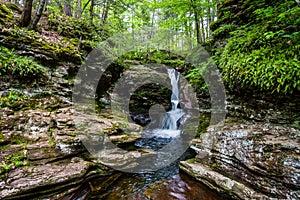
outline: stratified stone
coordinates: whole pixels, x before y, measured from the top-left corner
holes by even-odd
[[[206,134],[201,135],[200,139],[196,139],[192,141],[192,148],[198,153],[195,165],[184,163],[183,168],[191,174],[195,173],[194,177],[199,173],[204,181],[205,176],[211,185],[215,178],[221,178],[215,175],[207,178],[205,173],[199,172],[194,168],[208,169],[216,173],[218,172],[229,180],[236,181],[243,184],[257,192],[262,193],[271,198],[292,199],[298,199],[300,194],[300,133],[297,129],[261,123],[228,123],[218,130],[211,126]],[[230,191],[231,193],[239,196],[236,190],[231,189],[226,187],[223,188]]]
[[[2,199],[10,199],[25,198],[30,199],[30,197],[39,196],[51,193],[56,191],[60,189],[69,187],[70,185],[74,185],[81,180],[87,171],[89,166],[88,162],[84,161],[82,158],[74,157],[68,162],[55,163],[51,163],[43,165],[39,165],[34,167],[22,167],[10,172],[5,180],[1,179],[0,182],[0,195]]]

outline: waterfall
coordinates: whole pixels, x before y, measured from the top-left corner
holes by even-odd
[[[161,148],[161,146],[170,142],[169,138],[175,138],[180,136],[179,123],[180,118],[184,115],[184,111],[180,108],[179,104],[180,100],[179,89],[179,82],[180,74],[174,69],[168,69],[168,73],[170,80],[172,89],[172,93],[170,98],[172,106],[171,110],[166,113],[165,116],[160,119],[160,123],[159,123],[161,127],[157,127],[154,129],[148,129],[144,131],[143,139],[142,139],[135,144],[136,146],[149,148],[151,146],[152,149],[156,149],[157,147]],[[150,141],[155,140],[155,143]],[[152,138],[150,140],[146,139],[148,138]]]
[[[179,95],[179,80],[180,74],[174,69],[168,69],[168,74],[171,81],[172,92],[171,99],[172,109],[166,113],[166,115],[164,119],[163,128],[163,129],[168,130],[178,130],[178,122],[180,118],[184,115],[184,113],[182,109],[178,108],[180,98]]]

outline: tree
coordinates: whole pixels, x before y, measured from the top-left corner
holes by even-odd
[[[108,14],[111,2],[111,0],[106,0],[105,3],[105,4],[102,14],[102,18],[101,16],[102,20],[102,23],[105,24],[106,24],[107,18],[108,18]]]
[[[93,25],[94,9],[95,3],[95,0],[91,0],[90,11],[90,25]]]
[[[30,23],[29,29],[36,29],[36,27],[42,15],[42,13],[44,9],[46,2],[46,0],[40,0],[39,6],[35,16],[31,24]]]
[[[82,4],[81,0],[77,0],[77,5],[76,16],[77,18],[81,18],[81,16]]]
[[[200,22],[199,18],[200,16],[202,27],[203,25],[203,20],[201,16],[200,15],[200,11],[195,2],[195,0],[191,0],[191,6],[193,10],[194,14],[193,12],[194,15],[196,35],[196,39],[198,44],[201,43],[202,39],[201,40],[200,26]],[[203,38],[203,35],[202,36]]]
[[[70,1],[72,0],[64,0],[64,14],[67,16],[72,16],[71,3]]]
[[[26,27],[30,24],[31,18],[32,6],[33,0],[25,0],[25,2],[22,14],[20,25],[22,27]]]

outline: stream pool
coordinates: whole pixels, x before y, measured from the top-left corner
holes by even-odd
[[[110,186],[105,191],[97,192],[92,192],[90,184],[86,184],[78,190],[64,199],[65,200],[151,200],[218,200],[223,199],[225,200],[230,199],[227,195],[219,193],[210,189],[203,184],[195,180],[183,172],[175,174],[170,173],[170,169],[166,169],[166,177],[158,177],[162,172],[151,174],[123,174]],[[90,180],[95,184],[103,182],[103,178]]]

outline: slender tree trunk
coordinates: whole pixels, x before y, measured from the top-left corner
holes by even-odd
[[[48,13],[48,10],[49,0],[46,0],[45,2],[44,9],[44,13]]]
[[[22,27],[27,27],[30,23],[31,19],[32,5],[33,0],[25,0],[24,8],[22,14],[20,25]]]
[[[63,15],[64,11],[63,7],[59,0],[55,0],[55,1],[59,8],[60,12],[61,15],[62,13]]]
[[[210,7],[208,7],[206,18],[206,28],[205,26],[206,34],[206,38],[208,38],[210,34],[209,31],[210,17],[211,13],[210,12]]]
[[[88,0],[81,11],[80,15],[81,14],[82,15],[87,6],[90,2],[92,0]]]
[[[36,27],[42,15],[46,2],[46,0],[40,0],[39,6],[35,16],[32,22],[29,27],[29,29],[36,29]]]
[[[202,37],[202,42],[205,42],[206,38],[205,37],[205,31],[204,20],[202,16],[200,17],[201,25],[202,29],[201,27]]]
[[[106,4],[102,14],[102,23],[105,24],[106,24],[107,19],[110,6],[111,2],[111,0],[106,0]]]
[[[71,5],[70,0],[65,0],[64,3],[64,14],[68,16],[72,16]]]
[[[195,24],[196,36],[197,43],[200,44],[201,42],[201,37],[200,26],[200,22],[199,17],[200,13],[195,2],[195,0],[191,0],[191,3],[193,10]]]
[[[77,7],[78,5],[76,17],[79,18],[81,18],[82,4],[81,0],[77,0]]]
[[[91,0],[90,11],[90,25],[94,25],[93,24],[94,10],[95,0]]]

